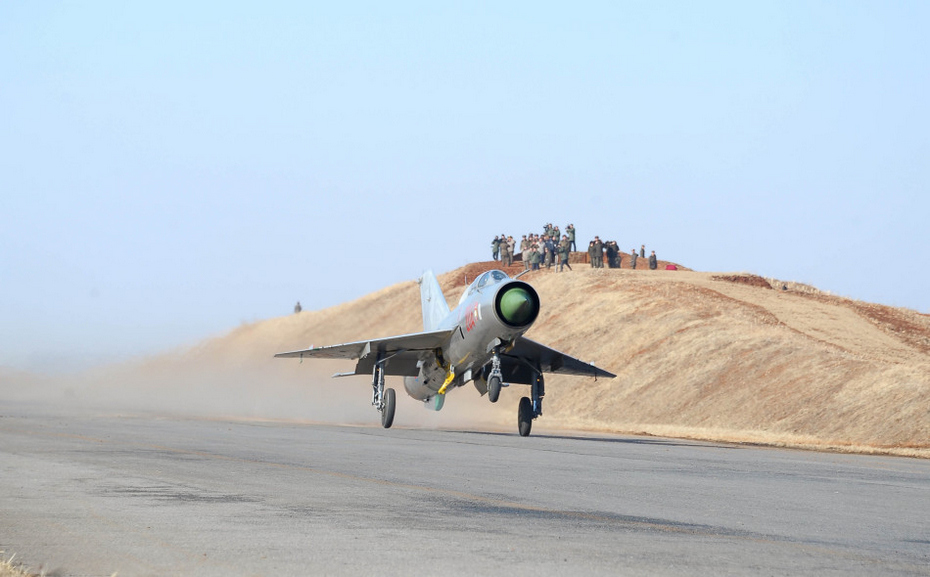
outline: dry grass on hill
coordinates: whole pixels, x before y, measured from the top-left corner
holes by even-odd
[[[19,564],[18,563],[14,563],[15,555],[6,558],[4,552],[0,552],[0,577],[37,577],[39,574],[31,572]]]
[[[571,272],[538,271],[524,276],[540,293],[544,309],[528,336],[618,374],[616,380],[548,376],[545,410],[536,430],[575,429],[637,433],[800,447],[930,456],[930,317],[912,311],[853,301],[810,290],[783,289],[786,283],[741,275],[719,275],[686,271],[593,269],[583,264]],[[422,330],[418,286],[412,281],[398,284],[346,304],[245,325],[191,349],[97,372],[71,393],[73,398],[125,406],[243,417],[303,419],[374,424],[378,416],[370,406],[370,384],[364,377],[330,380],[329,374],[352,369],[351,361],[297,361],[271,358],[277,352]],[[431,412],[399,393],[396,425],[427,427],[474,427],[512,431],[515,427],[517,399],[528,391],[517,385],[504,390],[500,402],[493,406],[470,386],[451,393],[442,413]],[[448,302],[454,306],[467,283],[498,263],[475,263],[439,277]],[[389,379],[389,385],[403,391],[400,379]],[[507,272],[522,272],[522,264]]]

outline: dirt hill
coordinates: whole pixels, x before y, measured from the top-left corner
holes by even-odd
[[[572,272],[537,271],[522,277],[538,290],[544,308],[528,336],[618,374],[615,380],[548,376],[545,414],[535,425],[534,432],[574,429],[639,433],[766,444],[930,456],[930,315],[835,297],[808,287],[741,274],[718,274],[687,271],[594,269],[578,264]],[[346,304],[245,325],[193,348],[97,372],[68,392],[74,399],[214,414],[369,423],[377,423],[377,413],[370,406],[370,382],[364,377],[330,380],[329,374],[352,369],[352,362],[272,359],[275,352],[422,330],[417,284],[410,280]],[[518,385],[506,389],[495,406],[469,386],[451,393],[442,412],[429,412],[403,394],[400,380],[388,381],[399,390],[396,426],[489,428],[515,432],[517,399],[527,391]],[[439,276],[448,301],[453,307],[467,283],[498,263],[476,263]]]

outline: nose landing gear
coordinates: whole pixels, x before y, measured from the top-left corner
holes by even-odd
[[[501,362],[498,354],[495,352],[491,359],[491,369],[487,381],[487,389],[488,397],[491,403],[495,403],[498,401],[502,385],[502,381]]]

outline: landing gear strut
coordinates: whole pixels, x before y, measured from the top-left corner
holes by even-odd
[[[498,401],[502,384],[502,374],[500,366],[501,364],[499,356],[495,353],[491,359],[491,363],[492,367],[487,380],[487,391],[490,402],[495,403]]]
[[[542,414],[542,400],[545,394],[544,378],[541,372],[537,374],[531,387],[531,391],[532,399],[525,397],[521,398],[518,409],[518,426],[519,434],[525,437],[530,434],[533,420]]]
[[[376,407],[381,414],[382,426],[389,429],[393,423],[396,399],[394,388],[385,388],[385,382],[384,367],[382,362],[377,362],[374,367],[373,374],[373,390],[372,405]]]

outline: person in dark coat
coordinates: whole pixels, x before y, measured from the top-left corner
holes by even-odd
[[[603,243],[596,234],[594,242],[594,252],[596,264],[596,268],[603,268]]]
[[[645,249],[644,245],[641,245],[640,254],[639,256],[643,258],[645,258]]]
[[[649,266],[650,270],[656,270],[657,268],[657,258],[655,254],[655,251],[651,251],[651,253],[649,257]]]
[[[501,241],[499,236],[495,236],[491,244],[492,252],[492,259],[497,262],[499,254]]]
[[[636,250],[634,248],[631,252],[631,269],[636,269],[638,255]]]
[[[605,246],[605,250],[607,259],[607,264],[608,268],[619,268],[619,249],[618,245],[616,241],[608,241]]]
[[[570,242],[567,235],[563,235],[562,240],[558,246],[559,264],[558,272],[562,272],[563,267],[568,267],[569,270],[573,270],[569,263],[570,246]]]
[[[545,264],[547,269],[551,268],[552,265],[555,264],[556,252],[556,246],[554,242],[552,237],[548,237],[545,241]]]

